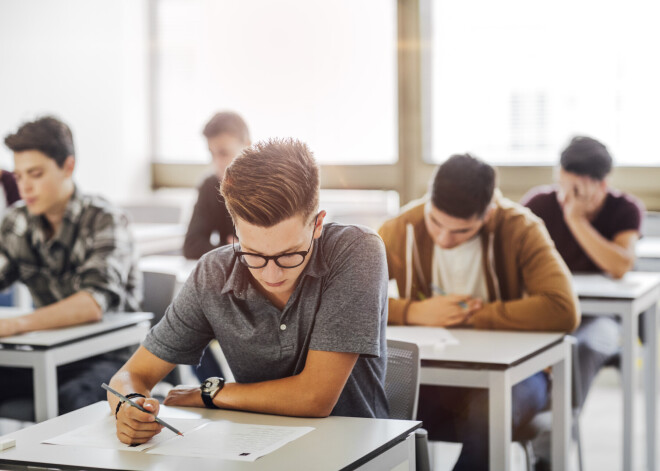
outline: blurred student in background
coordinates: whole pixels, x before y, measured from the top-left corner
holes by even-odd
[[[224,111],[215,114],[204,128],[203,134],[207,140],[209,150],[211,154],[214,173],[203,180],[198,189],[198,196],[184,241],[183,254],[187,259],[197,259],[212,249],[232,242],[234,237],[232,222],[219,189],[226,168],[237,155],[246,147],[250,145],[250,137],[248,128],[244,120],[236,112]]]
[[[618,279],[634,267],[635,256],[635,244],[640,236],[640,229],[644,210],[641,202],[634,197],[609,187],[607,178],[612,168],[612,157],[604,144],[590,137],[579,136],[572,139],[561,154],[557,185],[533,188],[521,201],[544,221],[558,251],[572,272],[601,272]],[[575,335],[578,341],[579,367],[583,393],[579,403],[584,403],[591,383],[601,368],[619,355],[621,327],[616,316],[589,316],[587,311]],[[537,455],[544,461],[549,457],[549,446],[536,446]],[[546,469],[540,463],[537,469]]]
[[[390,280],[395,278],[400,296],[389,298],[389,324],[451,327],[470,326],[480,329],[492,329],[571,332],[578,325],[580,317],[568,270],[555,249],[541,221],[519,205],[503,197],[496,188],[495,170],[488,164],[468,154],[453,155],[438,168],[430,186],[430,197],[410,204],[397,217],[386,222],[379,230],[386,247]],[[430,386],[421,386],[417,419],[422,420],[431,440],[457,441],[464,443],[454,470],[487,470],[489,453],[487,392],[483,389]],[[512,423],[513,437],[538,412],[548,405],[549,377],[545,372],[539,372],[515,385],[512,390]]]
[[[0,227],[0,290],[19,280],[28,287],[35,306],[34,312],[17,317],[0,319],[0,337],[97,321],[108,311],[140,311],[141,279],[137,266],[135,251],[126,216],[102,197],[83,194],[77,189],[72,177],[77,160],[71,131],[67,125],[52,116],[43,118],[23,124],[16,133],[5,137],[5,145],[14,152],[14,173],[22,201],[8,209]],[[105,395],[99,384],[108,380],[130,355],[129,348],[116,351],[61,366],[57,369],[59,412],[65,413],[103,399]],[[33,388],[31,370],[23,368],[0,368],[0,403],[20,397],[31,397]]]

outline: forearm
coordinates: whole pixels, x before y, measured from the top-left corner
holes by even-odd
[[[470,324],[479,329],[571,332],[579,325],[581,316],[576,301],[569,293],[557,293],[537,294],[522,299],[507,301],[497,301],[488,304],[474,314],[470,320]]]
[[[620,245],[603,237],[585,218],[570,218],[566,220],[569,228],[577,241],[593,262],[600,268],[607,273],[617,278],[622,277],[625,273],[633,268],[634,260],[634,254]]]
[[[58,328],[81,324],[98,321],[102,318],[103,312],[90,293],[82,291],[53,304],[40,308],[29,314],[16,318],[17,324],[17,333]]]
[[[279,415],[309,417],[325,417],[330,414],[339,396],[322,392],[319,388],[305,382],[300,375],[257,383],[246,384],[232,383],[227,384],[214,399],[214,403],[221,408],[242,410]]]

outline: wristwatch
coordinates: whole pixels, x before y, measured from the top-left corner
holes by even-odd
[[[213,403],[213,399],[223,387],[225,382],[224,378],[220,377],[208,377],[200,386],[202,399],[204,403],[207,408],[216,409],[220,409]]]

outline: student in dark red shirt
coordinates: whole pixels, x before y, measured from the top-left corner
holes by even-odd
[[[20,199],[18,188],[12,173],[4,170],[0,169],[0,187],[3,189],[0,193],[0,219],[5,208],[11,206],[16,201]]]
[[[557,185],[534,188],[523,199],[522,204],[529,208],[544,221],[557,249],[572,272],[602,272],[618,279],[632,269],[635,261],[634,246],[640,235],[640,230],[644,209],[642,203],[634,197],[609,187],[607,177],[612,167],[612,158],[606,146],[592,138],[580,136],[574,138],[561,155]],[[581,325],[574,334],[577,338],[583,395],[579,400],[583,403],[592,382],[599,370],[618,353],[621,327],[618,318],[605,316],[596,317],[583,313]]]

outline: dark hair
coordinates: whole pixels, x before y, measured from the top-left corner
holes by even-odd
[[[55,161],[60,168],[63,167],[65,161],[68,156],[75,156],[75,152],[71,130],[66,124],[54,117],[50,116],[45,116],[34,121],[25,123],[20,126],[16,133],[7,135],[4,141],[7,147],[14,152],[20,152],[30,150],[36,150],[41,152]]]
[[[492,199],[495,187],[495,170],[488,164],[467,153],[453,155],[437,168],[431,187],[431,202],[439,210],[453,217],[464,219],[469,219],[475,216],[483,217]]]
[[[228,133],[238,139],[243,143],[250,143],[250,138],[249,131],[246,123],[237,113],[229,111],[217,112],[208,122],[203,129],[203,135],[208,139],[224,133]]]
[[[560,164],[563,169],[568,172],[583,176],[588,176],[596,180],[602,181],[612,169],[612,158],[606,146],[600,142],[592,138],[584,136],[576,136],[571,141],[569,145],[561,152]]]
[[[221,193],[225,200],[227,208],[235,222],[237,217],[249,223],[262,227],[271,227],[286,219],[300,215],[306,223],[318,208],[320,181],[318,165],[307,145],[300,141],[290,138],[286,139],[272,139],[260,142],[245,149],[227,168],[221,184]]]

